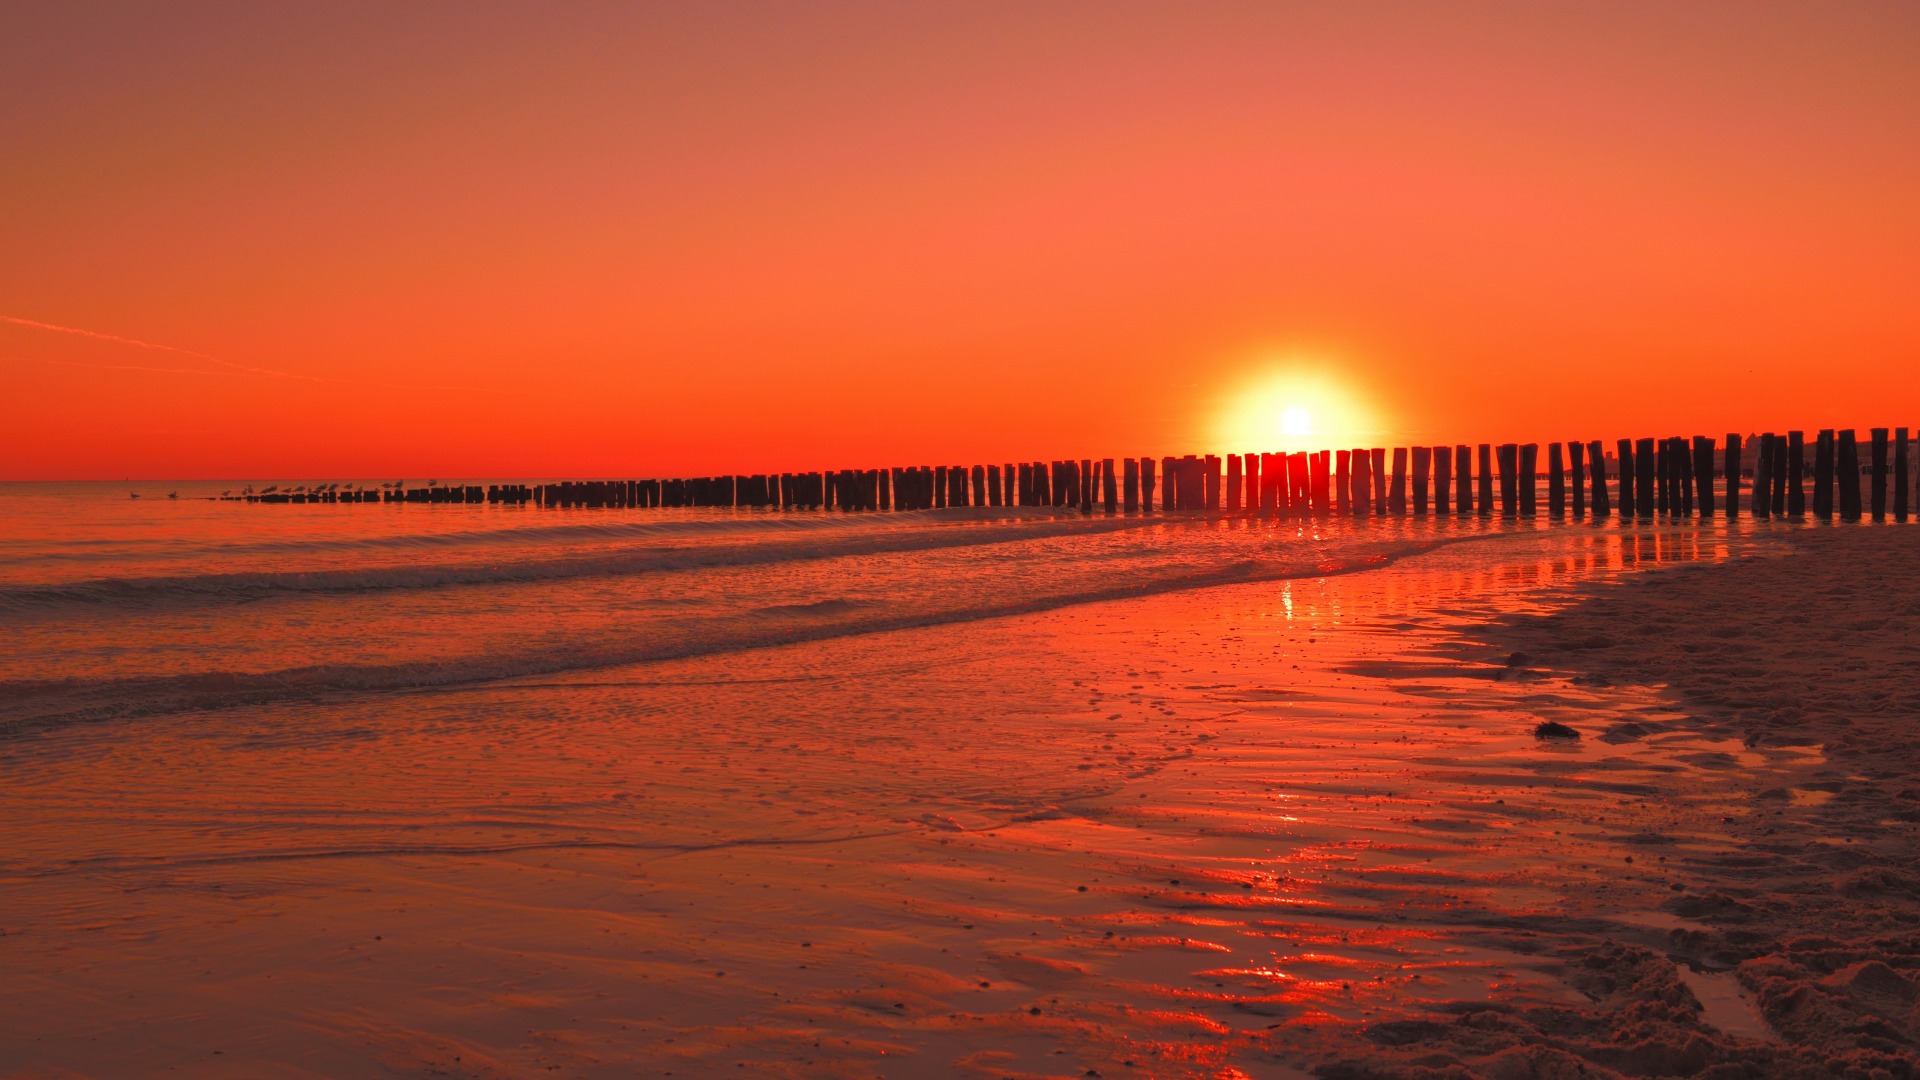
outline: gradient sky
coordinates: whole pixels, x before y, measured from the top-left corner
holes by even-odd
[[[1920,4],[765,4],[127,4],[9,4],[0,30],[0,316],[130,339],[122,342],[0,320],[0,478],[651,475],[1279,448],[1277,411],[1311,398],[1325,445],[1591,438],[1920,422]]]

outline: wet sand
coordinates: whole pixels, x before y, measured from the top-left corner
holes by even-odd
[[[1822,1075],[1913,1068],[1912,809],[1910,666],[1907,533],[1897,529],[1621,532],[1606,527],[1461,543],[1366,574],[1189,591],[1013,617],[439,691],[395,726],[391,693],[42,730],[0,744],[0,817],[10,833],[0,873],[0,1055],[17,1075],[398,1076],[1293,1076]],[[1567,724],[1581,739],[1536,739],[1542,721]],[[1848,688],[1812,707],[1807,690]]]

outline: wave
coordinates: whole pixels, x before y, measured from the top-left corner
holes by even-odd
[[[344,694],[423,691],[730,652],[864,634],[937,626],[1224,585],[1341,575],[1383,568],[1405,558],[1485,536],[1458,536],[1399,542],[1339,559],[1308,553],[1293,561],[1240,560],[1208,568],[1169,569],[1157,577],[934,610],[905,611],[885,605],[837,601],[758,608],[747,619],[703,620],[652,640],[607,636],[505,654],[390,663],[317,665],[266,672],[218,672],[102,679],[0,681],[0,735],[12,735],[71,722],[109,720],[302,700],[325,700]]]
[[[1040,516],[1022,520],[911,516],[917,519],[888,527],[832,530],[802,525],[779,525],[739,541],[648,545],[556,555],[531,554],[515,560],[396,564],[378,567],[221,573],[84,580],[57,584],[0,585],[0,616],[37,614],[67,608],[149,608],[163,605],[254,602],[288,594],[339,593],[507,584],[737,566],[751,566],[807,560],[997,544],[1051,537],[1090,535],[1165,525],[1165,518],[1095,519]],[[665,535],[693,538],[698,522],[627,526],[574,526],[542,531],[544,541],[600,539],[629,541]],[[399,544],[400,537],[377,542]]]

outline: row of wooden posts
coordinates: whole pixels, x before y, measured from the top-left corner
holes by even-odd
[[[1692,516],[1804,517],[1809,507],[1821,519],[1886,518],[1905,521],[1914,503],[1908,428],[1870,431],[1869,462],[1863,469],[1854,429],[1818,431],[1809,463],[1802,431],[1762,434],[1746,449],[1740,436],[1618,440],[1611,455],[1601,441],[1548,444],[1543,475],[1538,444],[1424,446],[1288,453],[1114,459],[744,475],[662,480],[604,480],[329,492],[309,499],[247,495],[251,501],[335,501],[523,503],[546,507],[756,507],[858,511],[1017,506],[1132,513],[1162,512],[1223,512],[1283,516],[1304,514],[1538,516],[1539,479],[1546,479],[1546,510],[1553,518]],[[1754,450],[1750,473],[1743,466],[1745,449]]]

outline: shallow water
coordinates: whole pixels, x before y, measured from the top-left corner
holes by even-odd
[[[42,502],[38,542],[7,541],[1,655],[0,815],[11,833],[0,864],[10,1047],[27,1066],[128,1074],[175,1066],[206,1074],[707,1075],[722,1068],[764,1075],[1288,1075],[1345,1026],[1461,1001],[1578,1003],[1552,952],[1584,937],[1663,938],[1661,903],[1686,866],[1715,860],[1754,790],[1789,784],[1807,751],[1766,752],[1677,727],[1658,693],[1553,683],[1472,638],[1492,614],[1541,608],[1594,576],[1768,551],[1764,527],[1202,521],[954,512],[860,517],[181,503],[126,509],[103,497],[67,522]],[[54,549],[93,533],[111,539],[80,573]],[[1605,742],[1594,717],[1644,720],[1650,737]],[[1543,718],[1585,729],[1576,744],[1533,739]]]

